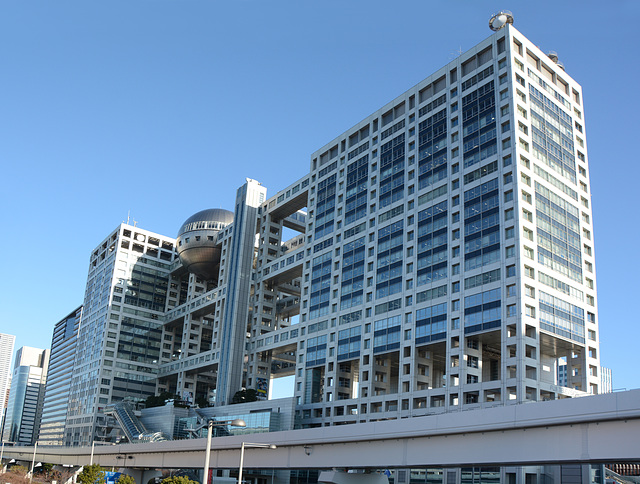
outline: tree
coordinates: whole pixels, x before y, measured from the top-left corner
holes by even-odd
[[[42,463],[41,468],[40,466],[41,471],[46,478],[49,478],[54,466],[54,464],[48,463]]]
[[[166,478],[161,481],[161,484],[198,484],[198,482],[196,481],[191,480],[189,477],[185,476],[171,476]]]
[[[28,484],[29,480],[26,476],[28,470],[26,467],[18,465],[14,465],[4,474],[2,476],[2,483],[13,484]]]
[[[234,394],[232,399],[231,404],[236,404],[243,403],[258,401],[256,389],[242,389]]]
[[[78,476],[77,481],[81,484],[97,484],[105,482],[105,472],[102,467],[98,464],[92,464],[84,467],[82,471]]]
[[[177,398],[175,394],[168,392],[163,392],[158,396],[149,396],[145,402],[146,408],[158,407],[159,406],[164,406],[166,400],[175,399]]]
[[[53,469],[50,473],[47,480],[50,481],[56,481],[59,483],[63,483],[67,482],[72,478],[73,474],[70,470],[57,470]]]
[[[126,474],[121,474],[118,479],[117,478],[116,484],[136,484],[136,483],[135,479],[131,476]]]
[[[27,467],[19,465],[14,465],[7,471],[9,472],[16,475],[21,476],[26,476],[26,475],[29,471]]]

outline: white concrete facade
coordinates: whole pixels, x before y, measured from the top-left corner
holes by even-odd
[[[314,469],[339,468],[362,469],[488,465],[582,464],[612,461],[636,462],[640,453],[637,437],[640,426],[640,389],[585,398],[481,409],[430,416],[424,418],[374,422],[353,426],[341,426],[319,429],[307,429],[251,435],[252,442],[277,444],[275,451],[247,447],[245,461],[246,468]],[[204,460],[205,438],[165,442],[95,446],[94,461],[105,467],[120,466],[125,455],[127,467],[200,468]],[[213,468],[234,469],[238,466],[241,442],[248,440],[244,435],[215,438],[212,443],[211,464]],[[73,449],[38,446],[38,460],[69,465],[87,464],[92,446]],[[31,459],[33,448],[5,448],[6,458]]]
[[[331,425],[424,415],[454,410],[598,394],[600,384],[594,252],[581,86],[514,28],[508,25],[311,155],[311,174],[270,198],[263,207],[257,270],[258,287],[252,322],[247,386],[269,373],[275,355],[296,354],[295,387],[303,426]],[[279,255],[284,218],[305,206],[309,214],[299,245]],[[278,305],[292,295],[279,288],[300,283],[300,325],[288,327],[289,309],[278,315]],[[567,382],[560,386],[556,368],[566,364]]]
[[[64,443],[71,446],[84,445],[98,439],[118,438],[118,434],[111,434],[112,427],[103,413],[104,407],[113,401],[128,400],[143,401],[156,391],[155,377],[162,332],[159,320],[164,311],[168,290],[168,270],[176,256],[174,239],[122,223],[92,251],[83,306],[82,323],[79,327],[71,382],[69,390],[69,405],[66,418]]]
[[[7,404],[11,378],[11,364],[16,336],[8,334],[0,333],[0,401],[3,414]]]
[[[208,280],[188,272],[176,256],[176,240],[123,224],[92,253],[74,370],[66,436],[68,445],[86,444],[96,437],[111,438],[94,430],[107,425],[100,413],[104,405],[122,398],[141,403],[150,394],[168,391],[197,404],[228,405],[242,387],[256,390],[259,398],[267,398],[270,379],[293,375],[297,427],[308,428],[356,424],[583,396],[601,392],[593,234],[582,88],[551,58],[510,25],[498,31],[312,154],[309,173],[267,199],[266,188],[250,178],[238,191],[232,221],[210,240],[220,253],[218,278]],[[558,367],[566,365],[566,381],[558,381]]]

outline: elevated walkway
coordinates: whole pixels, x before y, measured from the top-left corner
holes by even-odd
[[[205,293],[167,312],[162,318],[163,325],[170,324],[183,319],[186,314],[190,313],[196,316],[208,314],[214,311],[215,306],[221,293],[222,288],[219,287]]]
[[[278,469],[328,469],[335,468],[382,469],[420,467],[520,466],[535,465],[605,463],[610,462],[636,462],[640,460],[640,389],[624,392],[578,398],[447,413],[440,415],[308,429],[252,434],[251,442],[278,445],[275,450],[246,448],[245,468]],[[206,439],[183,440],[95,447],[94,462],[106,467],[118,466],[125,460],[128,468],[200,468],[204,459]],[[241,443],[249,436],[241,434],[213,439],[210,465],[215,468],[233,469],[238,467]],[[47,447],[41,446],[36,449],[36,460],[59,464],[81,465],[89,462],[91,448]],[[13,447],[5,450],[5,459],[30,460],[34,454],[34,447]]]

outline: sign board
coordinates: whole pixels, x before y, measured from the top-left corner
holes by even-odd
[[[105,472],[105,476],[106,484],[116,484],[117,481],[122,474],[123,473],[117,472]]]

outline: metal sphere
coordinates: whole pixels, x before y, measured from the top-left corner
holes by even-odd
[[[234,213],[227,210],[221,209],[207,209],[194,214],[183,223],[177,237],[178,253],[180,259],[185,268],[190,272],[200,276],[206,280],[217,280],[219,271],[221,247],[217,243],[218,233],[233,221]]]
[[[512,25],[514,21],[513,14],[509,11],[504,10],[492,16],[489,22],[489,26],[492,31],[497,31],[504,27],[505,25],[510,24]]]

